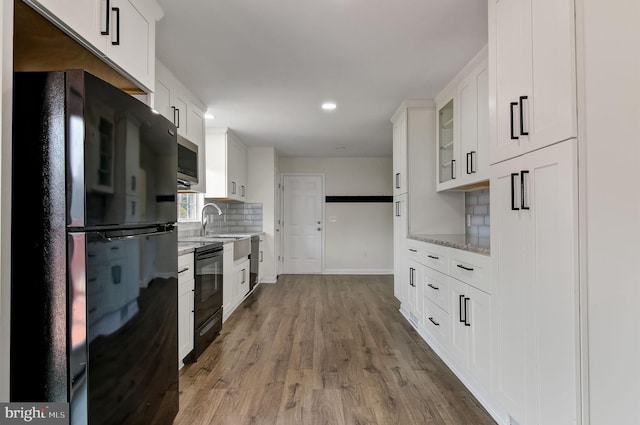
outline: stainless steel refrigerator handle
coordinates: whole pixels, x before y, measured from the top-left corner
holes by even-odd
[[[168,226],[161,226],[155,227],[156,231],[148,231],[148,229],[135,229],[138,230],[144,230],[137,233],[133,229],[130,233],[122,234],[117,233],[125,233],[123,232],[113,232],[105,231],[97,232],[98,235],[104,239],[109,241],[126,240],[149,236],[156,236],[171,233],[175,231],[175,227],[170,225]]]

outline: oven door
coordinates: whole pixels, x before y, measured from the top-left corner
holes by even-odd
[[[223,302],[223,247],[217,247],[212,249],[204,249],[196,251],[195,258],[195,282],[194,313],[195,319],[194,328],[197,329],[207,322],[222,306]]]

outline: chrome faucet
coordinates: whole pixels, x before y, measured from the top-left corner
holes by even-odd
[[[218,215],[223,215],[223,213],[219,206],[214,203],[207,203],[202,207],[201,214],[201,227],[200,236],[206,236],[206,229],[207,221],[204,214],[207,207],[212,206],[216,208],[218,212]]]

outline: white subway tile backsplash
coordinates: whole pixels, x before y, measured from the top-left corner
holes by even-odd
[[[470,216],[470,226],[466,226],[466,235],[467,239],[472,241],[477,240],[482,240],[484,245],[489,246],[490,226],[490,193],[488,188],[465,193],[465,214]]]

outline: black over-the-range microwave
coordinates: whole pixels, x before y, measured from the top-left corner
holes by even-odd
[[[178,158],[177,181],[178,189],[188,189],[193,185],[198,184],[198,146],[180,135],[177,136],[178,148]]]

